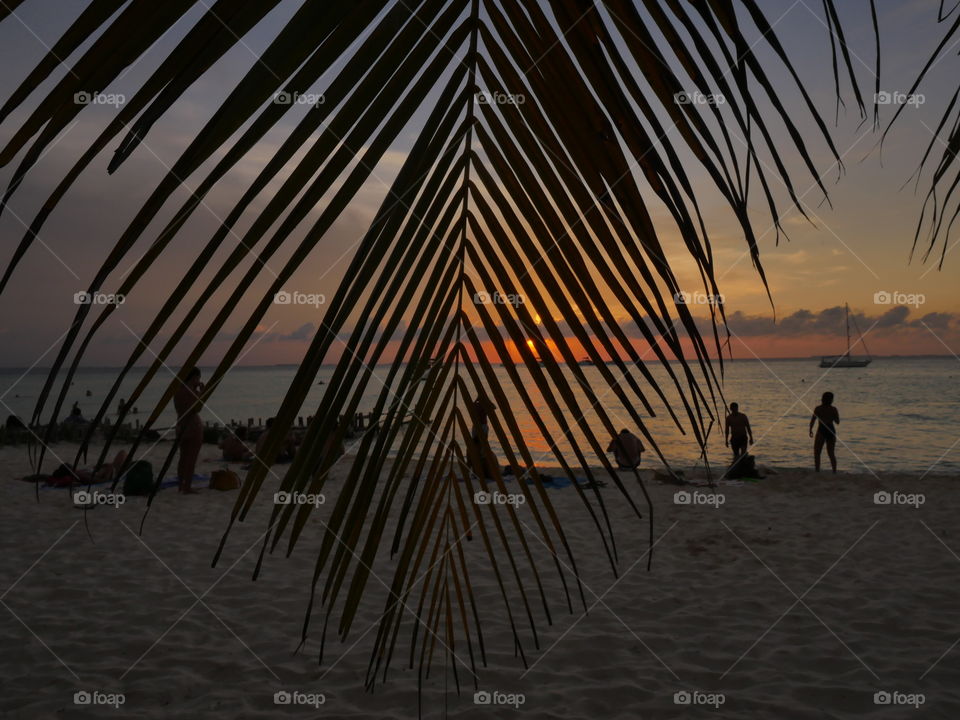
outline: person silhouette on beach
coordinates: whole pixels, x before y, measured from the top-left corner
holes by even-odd
[[[179,441],[179,460],[178,465],[179,493],[190,494],[199,492],[191,487],[192,481],[203,439],[203,426],[199,414],[199,395],[204,391],[199,368],[193,367],[182,380],[174,395],[174,403],[178,418],[177,423],[177,430]]]
[[[489,430],[488,413],[496,407],[486,396],[478,394],[472,404],[475,417],[471,430],[471,439],[480,458],[480,465],[479,469],[483,477],[490,477],[486,461],[486,449]]]
[[[814,447],[815,465],[816,472],[820,472],[821,456],[824,445],[826,446],[833,473],[837,472],[837,462],[835,454],[835,448],[837,436],[836,426],[840,421],[838,410],[833,405],[834,396],[832,392],[824,392],[822,397],[821,405],[814,409],[809,426],[809,433],[811,437],[815,437]],[[813,429],[817,423],[816,436]]]
[[[626,429],[622,429],[619,434],[612,439],[607,449],[607,452],[612,452],[617,462],[618,469],[629,469],[634,470],[640,465],[642,453],[645,449],[638,437]]]
[[[735,402],[730,404],[729,411],[725,421],[725,445],[732,448],[734,462],[740,457],[746,454],[748,446],[754,443],[752,432],[748,417],[739,411],[739,404]]]

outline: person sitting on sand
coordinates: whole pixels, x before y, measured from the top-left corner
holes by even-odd
[[[821,454],[825,444],[833,473],[837,472],[837,462],[835,454],[835,448],[837,436],[836,426],[840,421],[838,410],[833,405],[834,396],[832,392],[825,392],[822,396],[822,404],[814,409],[809,426],[809,435],[814,438],[814,424],[817,424],[814,446],[815,464],[815,471],[820,472]]]
[[[63,422],[66,424],[83,424],[87,422],[83,416],[79,407],[78,402],[74,402],[70,414]]]
[[[223,453],[223,459],[229,462],[244,462],[250,460],[253,455],[250,449],[246,446],[245,442],[247,438],[245,427],[241,426],[232,432],[229,432],[223,439],[220,445]]]
[[[203,427],[199,412],[199,396],[203,390],[200,368],[192,367],[182,379],[174,395],[174,404],[178,416],[177,427],[180,455],[178,464],[179,492],[186,494],[198,493],[191,486],[193,477],[203,440]]]
[[[296,452],[296,446],[290,433],[288,432],[285,438],[280,452],[276,457],[275,462],[288,462],[292,460]],[[272,417],[267,419],[265,426],[265,430],[259,436],[256,443],[256,456],[260,456],[266,444],[267,437],[275,419]]]
[[[730,411],[725,420],[725,443],[727,447],[732,447],[734,463],[741,456],[746,454],[748,445],[754,444],[752,432],[748,417],[739,411],[739,404],[734,402],[730,404]]]
[[[618,469],[635,469],[640,466],[642,452],[644,451],[644,447],[638,437],[626,429],[622,429],[619,434],[612,439],[606,451],[613,453],[618,465]]]

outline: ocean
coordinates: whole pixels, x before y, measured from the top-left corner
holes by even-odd
[[[725,363],[724,394],[727,401],[736,401],[750,419],[756,443],[752,450],[760,464],[778,467],[808,467],[812,465],[812,440],[807,436],[810,413],[824,391],[833,391],[841,419],[837,453],[841,470],[860,472],[903,471],[915,473],[950,474],[960,472],[960,361],[951,357],[937,358],[876,358],[868,368],[820,370],[817,359],[739,360]],[[255,423],[274,414],[297,369],[291,366],[238,367],[229,372],[201,416],[210,423],[253,418]],[[674,466],[688,468],[703,463],[693,434],[681,435],[661,406],[654,403],[655,417],[647,417],[641,406],[637,409],[668,461]],[[45,377],[45,371],[0,370],[0,412],[29,418]],[[494,412],[512,412],[539,466],[557,467],[557,459],[513,388],[504,369],[497,368],[511,406]],[[116,370],[91,368],[78,371],[61,419],[75,400],[85,417],[93,416],[115,377]],[[628,414],[602,382],[598,368],[583,367],[587,380],[594,386],[601,405],[617,428],[635,429]],[[556,450],[573,463],[572,447],[559,433],[532,381],[523,383],[554,435]],[[722,417],[711,431],[707,455],[712,465],[725,464],[729,454],[723,444]],[[574,387],[585,421],[600,434],[603,448],[608,440],[596,410],[591,410],[580,387]],[[145,420],[164,387],[157,381],[136,403],[140,413],[129,417]],[[311,415],[329,385],[316,383],[300,414]],[[382,385],[373,378],[360,409],[369,412]],[[144,372],[135,368],[119,395],[126,398]],[[665,370],[650,364],[651,373],[667,388]],[[161,418],[159,427],[173,425],[174,416],[171,408]],[[643,467],[661,464],[653,452],[646,452]],[[324,366],[316,380],[328,381],[334,369]],[[117,400],[113,400],[110,417],[115,417]],[[494,444],[494,450],[503,459],[503,450]],[[611,372],[618,377],[617,367],[610,365]],[[580,444],[589,453],[589,444]]]

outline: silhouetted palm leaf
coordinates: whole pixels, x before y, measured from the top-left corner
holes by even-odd
[[[753,263],[766,286],[747,205],[751,176],[757,180],[779,235],[778,208],[759,154],[768,155],[792,200],[798,196],[782,156],[794,155],[823,188],[800,126],[812,127],[840,164],[839,154],[765,14],[754,0],[497,3],[486,0],[428,0],[382,3],[350,0],[303,3],[186,148],[122,234],[88,286],[93,291],[113,282],[128,297],[211,191],[295,107],[272,101],[278,93],[322,92],[326,100],[302,116],[180,279],[149,325],[95,418],[99,424],[135,362],[150,362],[127,407],[154,381],[192,328],[201,333],[183,366],[196,365],[241,300],[256,303],[206,386],[205,401],[240,356],[279,291],[325,236],[412,121],[421,129],[356,251],[273,423],[263,456],[270,466],[324,363],[340,355],[297,457],[271,490],[329,494],[334,498],[317,557],[304,635],[315,610],[345,638],[351,630],[375,560],[389,543],[394,572],[369,667],[368,685],[388,669],[403,621],[414,613],[408,662],[427,674],[436,650],[467,646],[470,665],[487,660],[463,539],[476,531],[498,585],[519,656],[526,662],[525,624],[537,646],[537,624],[553,614],[541,577],[555,570],[564,588],[567,611],[583,600],[574,553],[511,406],[511,392],[533,420],[566,477],[592,476],[597,462],[639,519],[641,508],[605,456],[605,439],[617,432],[604,398],[615,397],[663,462],[667,462],[646,424],[657,396],[678,428],[703,444],[717,412],[717,377],[711,355],[721,357],[723,306],[714,307],[712,338],[702,338],[687,306],[675,299],[681,288],[651,214],[651,199],[666,209],[708,293],[718,295],[712,250],[690,172],[703,171],[738,219]],[[4,199],[9,199],[40,156],[81,111],[73,95],[106,88],[195,4],[187,0],[124,3],[94,0],[2,108],[5,118],[71,53],[80,53],[0,151],[4,166],[22,155]],[[119,137],[110,172],[149,142],[151,128],[202,75],[278,3],[217,0],[205,12],[122,108],[52,193],[16,250],[0,284],[4,288],[56,204],[101,151]],[[116,308],[89,317],[92,306],[80,305],[38,400],[33,421],[57,417],[84,351]],[[491,432],[512,467],[533,519],[522,523],[513,507],[475,504],[475,491],[507,488],[493,452],[470,441],[476,414],[470,398],[482,393],[495,402]],[[347,428],[337,418],[357,413],[364,394],[379,386],[373,411],[379,431],[362,436],[346,481],[332,493],[326,481]],[[262,550],[295,546],[314,507],[275,504]],[[573,482],[616,574],[619,560],[603,491]],[[787,107],[755,51],[760,43],[796,81],[799,107]],[[230,522],[244,519],[274,471],[255,463],[240,491]],[[865,113],[833,2],[824,0],[825,23]],[[155,238],[147,230],[189,177],[193,190]],[[250,288],[281,248],[293,250],[261,297]],[[523,305],[474,303],[480,292],[523,295]],[[724,107],[677,102],[678,93],[723,96]],[[619,313],[633,323],[650,351],[638,353]],[[150,245],[127,273],[118,272],[144,237]],[[143,429],[151,428],[173,396],[173,381]],[[256,199],[266,201],[242,235],[236,230]],[[316,208],[321,213],[296,243],[290,238]],[[582,371],[578,349],[597,364],[598,376]],[[237,241],[219,266],[212,260],[228,239]],[[647,362],[661,366],[669,385],[660,387]],[[201,290],[191,303],[184,299],[194,284]],[[146,352],[166,332],[161,350]]]
[[[937,158],[916,230],[911,251],[911,259],[926,226],[928,243],[922,257],[924,263],[936,246],[938,239],[942,239],[942,248],[937,267],[942,268],[948,247],[948,238],[960,211],[960,204],[957,200],[957,189],[960,184],[960,167],[956,166],[957,154],[960,149],[960,110],[957,105],[959,89],[950,99],[936,128],[925,128],[931,133],[931,139],[923,155],[916,173],[918,184],[922,172],[933,158]],[[949,25],[942,39],[918,75],[913,85],[905,95],[915,96],[932,67],[941,60],[941,53],[952,50],[960,33],[960,13]],[[902,103],[898,107],[883,134],[884,139],[900,115],[912,103]],[[944,24],[959,6],[954,5],[948,12],[944,12],[944,4],[941,0],[937,21]],[[940,134],[948,127],[946,141]],[[943,196],[938,199],[938,190],[943,190]]]

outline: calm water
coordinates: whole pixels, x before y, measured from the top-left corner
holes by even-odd
[[[735,361],[726,365],[725,394],[728,401],[738,401],[751,421],[757,443],[754,452],[761,463],[784,467],[811,465],[811,443],[807,431],[810,412],[826,389],[834,392],[841,419],[838,453],[841,469],[864,471],[904,470],[942,474],[960,472],[960,427],[960,362],[953,358],[879,358],[869,368],[820,370],[816,360]],[[267,417],[274,414],[296,371],[288,367],[235,368],[226,377],[202,416],[212,422]],[[0,369],[0,414],[14,413],[29,419],[45,374]],[[698,463],[699,451],[691,436],[680,435],[660,406],[653,407],[658,414],[647,422],[668,460],[683,468]],[[78,373],[65,407],[77,400],[85,416],[94,416],[114,377],[114,371],[88,369]],[[512,409],[538,464],[549,466],[558,464],[508,381],[506,371],[499,369]],[[603,406],[615,426],[633,426],[626,411],[610,392],[603,397]],[[727,457],[720,427],[715,426],[708,445],[711,462],[724,462]],[[164,388],[157,382],[136,404],[144,420]],[[328,385],[315,385],[301,414],[310,415]],[[595,428],[603,428],[595,411],[589,411],[582,391],[577,389],[586,420]],[[596,368],[584,368],[588,381],[596,382],[597,395],[603,395],[605,387]],[[362,410],[372,409],[380,383],[372,379]],[[133,371],[120,396],[127,397],[143,371]],[[550,411],[538,396],[533,398],[546,420]],[[174,415],[169,409],[161,419],[160,426],[172,424]],[[558,446],[568,459],[573,459],[569,445],[563,440]],[[649,366],[655,377],[666,380],[665,371]],[[323,368],[317,380],[329,379],[333,369]],[[648,453],[644,459],[645,467],[656,461]],[[533,393],[533,381],[524,385]]]

